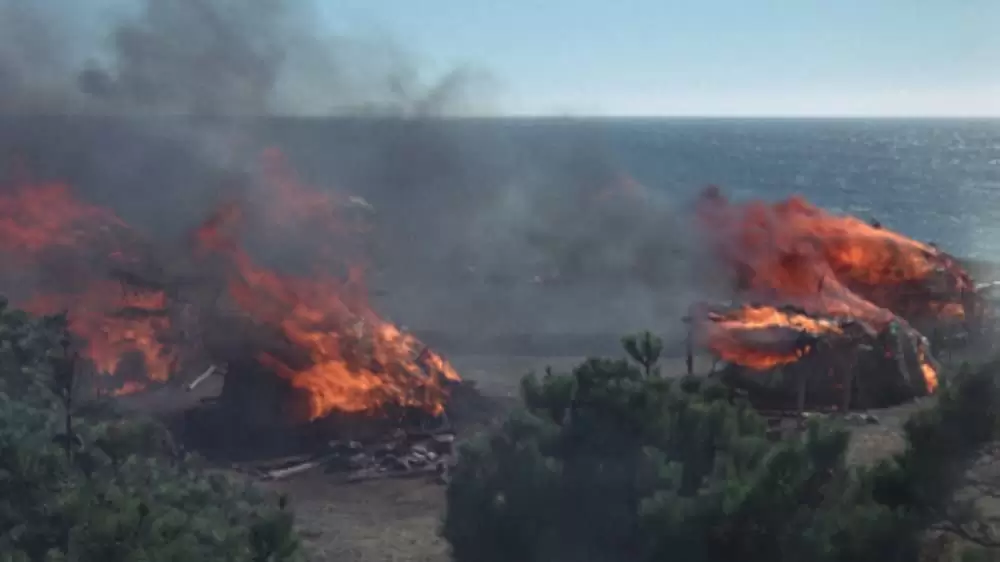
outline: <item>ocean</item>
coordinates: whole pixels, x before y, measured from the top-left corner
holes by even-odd
[[[730,198],[776,200],[797,194],[828,210],[872,220],[960,256],[1000,261],[1000,120],[666,119],[503,119],[461,120],[267,119],[234,126],[175,120],[142,122],[101,119],[47,118],[5,118],[0,125],[0,154],[16,154],[18,163],[38,176],[68,181],[92,200],[115,208],[126,220],[147,230],[179,235],[204,218],[206,208],[221,198],[219,187],[241,181],[219,173],[244,151],[277,146],[303,181],[368,197],[379,212],[383,251],[396,266],[374,281],[380,307],[403,324],[430,329],[524,332],[611,331],[676,324],[676,319],[705,282],[686,276],[679,260],[672,288],[639,286],[619,277],[616,282],[543,291],[526,288],[523,281],[537,273],[538,246],[617,266],[618,254],[640,249],[649,256],[648,239],[674,239],[683,243],[689,233],[668,225],[707,183],[719,185]],[[650,227],[609,227],[577,212],[572,194],[580,188],[600,189],[625,178],[654,191],[670,204],[666,215]],[[477,273],[458,283],[453,271],[478,268]],[[666,248],[651,259],[673,264],[674,256]]]
[[[800,120],[736,120],[679,122],[659,121],[608,123],[606,135],[623,165],[642,183],[683,195],[706,183],[721,184],[733,197],[776,199],[798,193],[827,210],[876,219],[915,238],[934,241],[960,255],[988,259],[1000,259],[1000,121]]]
[[[478,165],[484,173],[530,176],[531,171],[547,165],[583,168],[565,176],[586,181],[587,170],[599,175],[611,168],[650,188],[668,193],[680,201],[688,199],[707,184],[719,184],[732,198],[780,199],[796,193],[829,210],[878,220],[916,238],[934,241],[954,252],[971,257],[1000,260],[1000,120],[796,119],[503,119],[428,124],[422,134],[449,144],[460,155],[424,154],[426,165],[440,164],[445,174],[465,173],[465,181],[491,183],[487,178],[476,178],[470,170]],[[391,126],[376,132],[358,133],[365,125],[329,125],[290,123],[274,129],[292,156],[319,174],[336,150],[346,144],[351,155],[391,133]],[[380,166],[396,166],[391,159]],[[381,165],[369,159],[372,168]]]
[[[666,194],[680,210],[707,184],[718,184],[732,199],[783,199],[795,193],[828,210],[874,220],[919,240],[930,241],[958,256],[1000,261],[1000,120],[733,120],[597,119],[459,123],[444,128],[442,134],[519,182],[544,165],[563,168],[559,182],[540,183],[549,188],[562,182],[602,181],[623,173],[650,189]],[[476,324],[515,327],[529,331],[596,331],[654,325],[667,331],[693,296],[689,278],[651,299],[642,290],[614,296],[606,289],[592,300],[570,290],[538,297],[522,293],[506,298],[494,291],[478,299],[472,308],[482,311]],[[440,318],[443,299],[432,299],[435,310],[418,315]],[[458,318],[469,305],[462,300],[453,314]],[[601,302],[585,313],[579,302]],[[531,318],[522,323],[512,318]]]
[[[797,193],[832,211],[872,217],[917,238],[932,240],[964,256],[1000,260],[1000,120],[794,119],[558,119],[552,118],[397,122],[356,119],[266,119],[242,128],[251,146],[276,146],[284,151],[300,173],[317,184],[364,193],[375,183],[409,199],[434,199],[437,192],[484,193],[500,185],[534,181],[547,175],[549,188],[561,183],[599,182],[621,173],[648,187],[685,201],[707,184],[718,184],[732,197],[776,199]],[[66,176],[111,202],[122,203],[124,190],[157,199],[156,193],[206,190],[173,166],[177,150],[166,139],[192,127],[181,120],[139,128],[158,132],[141,136],[130,132],[122,120],[4,117],[0,123],[0,154],[26,156],[32,172],[52,176]],[[158,189],[142,188],[152,182]]]

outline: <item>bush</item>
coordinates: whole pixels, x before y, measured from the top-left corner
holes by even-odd
[[[994,530],[983,524],[983,519],[972,504],[959,498],[960,492],[977,484],[969,479],[969,466],[982,454],[982,445],[1000,439],[1000,362],[992,362],[975,369],[966,364],[950,379],[944,380],[935,407],[917,412],[905,425],[907,446],[904,452],[881,464],[870,472],[874,482],[874,494],[879,502],[912,513],[919,530],[930,529],[943,531],[961,539],[967,544],[999,548],[1000,542],[994,536]],[[995,494],[999,482],[990,482],[988,493]]]
[[[568,375],[527,376],[522,383],[523,409],[512,414],[503,424],[464,445],[447,494],[448,507],[443,532],[458,562],[529,562],[650,560],[721,561],[745,560],[812,561],[917,560],[922,531],[938,516],[949,498],[962,464],[978,445],[996,436],[997,389],[991,372],[965,374],[943,390],[939,405],[906,426],[910,445],[903,454],[872,469],[855,469],[845,464],[849,433],[831,423],[812,422],[801,439],[769,440],[766,424],[745,402],[730,399],[727,391],[705,380],[690,377],[674,381],[661,377],[656,364],[661,344],[647,335],[625,340],[632,361],[588,360]]]
[[[33,319],[0,301],[0,552],[7,561],[95,560],[105,562],[143,560],[158,561],[286,561],[299,559],[299,547],[292,528],[292,518],[282,499],[266,497],[249,485],[203,469],[196,459],[178,453],[165,429],[152,421],[130,419],[117,414],[109,404],[94,403],[78,404],[78,371],[66,334],[64,317]]]

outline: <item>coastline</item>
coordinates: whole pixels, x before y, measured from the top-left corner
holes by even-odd
[[[986,260],[969,258],[956,258],[962,266],[976,282],[986,282],[996,280],[1000,280],[1000,263]]]

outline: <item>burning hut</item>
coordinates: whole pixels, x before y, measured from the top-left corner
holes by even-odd
[[[442,411],[445,397],[444,381],[460,378],[445,361],[414,338],[378,316],[366,302],[360,269],[350,269],[346,280],[330,275],[300,277],[280,274],[257,264],[237,242],[236,234],[243,216],[231,208],[207,221],[196,236],[200,250],[206,258],[225,262],[225,294],[234,312],[225,321],[231,326],[234,322],[248,326],[254,336],[237,338],[238,349],[212,352],[230,364],[251,361],[256,371],[265,370],[285,381],[300,395],[292,417],[298,421],[313,421],[335,412],[372,412],[395,406],[419,408],[433,413]],[[226,334],[241,333],[235,329],[223,329]]]
[[[809,395],[801,385],[818,389],[811,402],[843,407],[884,405],[888,397],[898,400],[935,392],[939,368],[924,333],[958,325],[975,331],[982,308],[972,279],[953,257],[936,248],[852,217],[831,215],[798,197],[773,204],[760,203],[730,204],[715,187],[708,189],[699,202],[698,214],[707,241],[720,259],[734,274],[734,292],[738,302],[759,302],[763,304],[700,308],[693,312],[695,339],[728,364],[727,378],[735,384],[755,388],[759,397],[765,396],[764,374],[779,370],[789,375],[784,387],[795,386],[799,408]],[[790,395],[771,392],[769,397]]]
[[[359,435],[361,426],[389,433],[394,428],[439,419],[458,375],[445,359],[379,316],[367,303],[363,275],[364,215],[357,212],[358,200],[302,184],[275,151],[267,151],[260,180],[248,188],[248,197],[222,205],[194,234],[184,248],[170,248],[170,272],[160,266],[166,249],[144,243],[141,235],[111,211],[77,201],[68,185],[19,183],[0,192],[0,246],[5,266],[0,273],[0,289],[29,311],[39,313],[67,312],[70,332],[79,340],[81,355],[92,368],[97,388],[112,394],[126,394],[180,382],[174,375],[203,372],[211,363],[225,378],[221,395],[214,402],[212,420],[226,420],[228,437],[258,439],[265,430],[319,432],[322,439]]]
[[[865,323],[848,318],[814,316],[797,307],[751,304],[733,305],[700,308],[696,338],[726,364],[718,375],[728,384],[745,392],[753,403],[764,409],[812,408],[842,410],[884,406],[931,393],[936,389],[939,366],[929,353],[929,343],[914,330],[896,325],[878,333]]]

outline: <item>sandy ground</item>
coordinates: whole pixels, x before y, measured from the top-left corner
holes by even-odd
[[[270,488],[288,495],[297,514],[298,523],[310,561],[367,562],[445,562],[449,559],[447,546],[438,534],[445,507],[445,487],[428,479],[370,481],[354,484],[337,483],[331,475],[314,471],[283,482],[264,484]],[[451,356],[452,362],[465,379],[475,381],[480,393],[512,405],[517,397],[520,378],[529,371],[542,372],[547,365],[564,372],[579,362],[583,357],[481,356]],[[924,402],[873,412],[880,423],[855,426],[849,454],[852,463],[869,463],[897,452],[904,446],[901,429],[909,415],[928,403]],[[167,396],[155,394],[128,398],[134,408],[152,414],[162,414],[192,405],[200,398],[217,394],[221,381],[216,377],[200,387],[197,392],[170,391]],[[1000,278],[1000,269],[993,264],[967,263],[976,278]],[[662,365],[666,375],[684,373],[683,359],[667,359]],[[711,362],[702,358],[696,362],[696,371],[706,370]],[[1000,503],[994,510],[1000,514]],[[1000,463],[990,463],[995,469]]]
[[[438,535],[445,507],[445,487],[428,479],[371,481],[354,484],[332,484],[329,475],[314,473],[284,482],[268,484],[271,488],[287,494],[295,507],[300,528],[311,561],[368,562],[442,562],[449,560],[447,545]],[[567,370],[581,361],[582,357],[561,357],[465,356],[451,358],[452,363],[465,379],[475,381],[478,389],[486,396],[512,400],[517,397],[520,378],[530,371],[542,372],[547,365],[556,370]],[[683,370],[683,361],[673,361],[669,366]]]
[[[296,512],[298,524],[311,561],[367,562],[388,561],[445,561],[449,559],[446,544],[437,535],[445,507],[445,487],[431,478],[379,480],[350,484],[340,482],[332,475],[318,471],[300,475],[285,481],[261,484],[271,489],[287,494]],[[450,360],[466,381],[474,381],[479,392],[499,404],[499,412],[516,404],[521,377],[532,371],[541,374],[548,365],[557,371],[567,371],[580,362],[584,357],[451,356]],[[193,407],[201,399],[217,395],[221,389],[222,377],[211,377],[191,393],[178,388],[165,388],[152,392],[124,397],[121,403],[131,409],[151,415],[168,417],[181,410]],[[682,374],[685,368],[683,359],[668,359],[663,362],[664,372]],[[707,370],[711,362],[700,359],[696,364]]]
[[[296,479],[268,485],[274,489],[287,494],[295,508],[307,551],[312,561],[369,562],[441,562],[449,560],[447,545],[438,535],[445,507],[445,487],[428,479],[371,481],[354,484],[332,484],[328,475],[314,473]],[[567,369],[580,362],[580,357],[517,357],[467,356],[451,358],[453,364],[465,379],[475,381],[478,389],[485,395],[513,401],[518,395],[519,381],[523,375],[533,370],[541,373],[548,364],[556,370]]]
[[[444,562],[449,560],[447,546],[438,534],[445,507],[444,486],[434,482],[431,478],[371,481],[353,484],[340,483],[332,476],[320,471],[297,476],[286,481],[263,484],[288,495],[296,512],[298,522],[310,560],[317,562],[336,560],[340,562]],[[451,361],[465,379],[475,381],[478,391],[503,405],[500,411],[515,404],[521,377],[531,371],[542,373],[547,365],[558,371],[567,371],[583,359],[578,357],[453,356]],[[852,430],[853,436],[849,456],[850,462],[865,464],[898,452],[904,443],[901,433],[903,424],[909,415],[930,402],[925,401],[872,412],[879,419],[877,424],[858,423]],[[216,376],[193,393],[164,389],[162,394],[128,397],[133,407],[151,414],[161,414],[193,405],[200,398],[217,394],[222,382]],[[665,375],[681,375],[685,370],[683,358],[664,360],[661,366]],[[697,358],[695,371],[706,372],[712,363],[706,358]]]
[[[295,507],[307,550],[312,561],[404,562],[444,562],[449,560],[446,543],[437,536],[445,506],[444,487],[429,480],[393,480],[373,481],[356,484],[333,484],[329,476],[318,472],[268,486],[287,494]],[[453,358],[454,365],[486,395],[507,398],[517,397],[520,377],[531,370],[540,372],[549,364],[556,370],[568,369],[580,361],[579,357],[538,358],[477,356]],[[899,451],[903,445],[900,429],[907,416],[923,405],[911,404],[875,413],[879,420],[878,425],[858,425],[849,455],[852,462],[867,463]],[[666,360],[663,366],[665,373],[683,373],[683,359]],[[708,362],[700,360],[699,365],[707,369]]]

